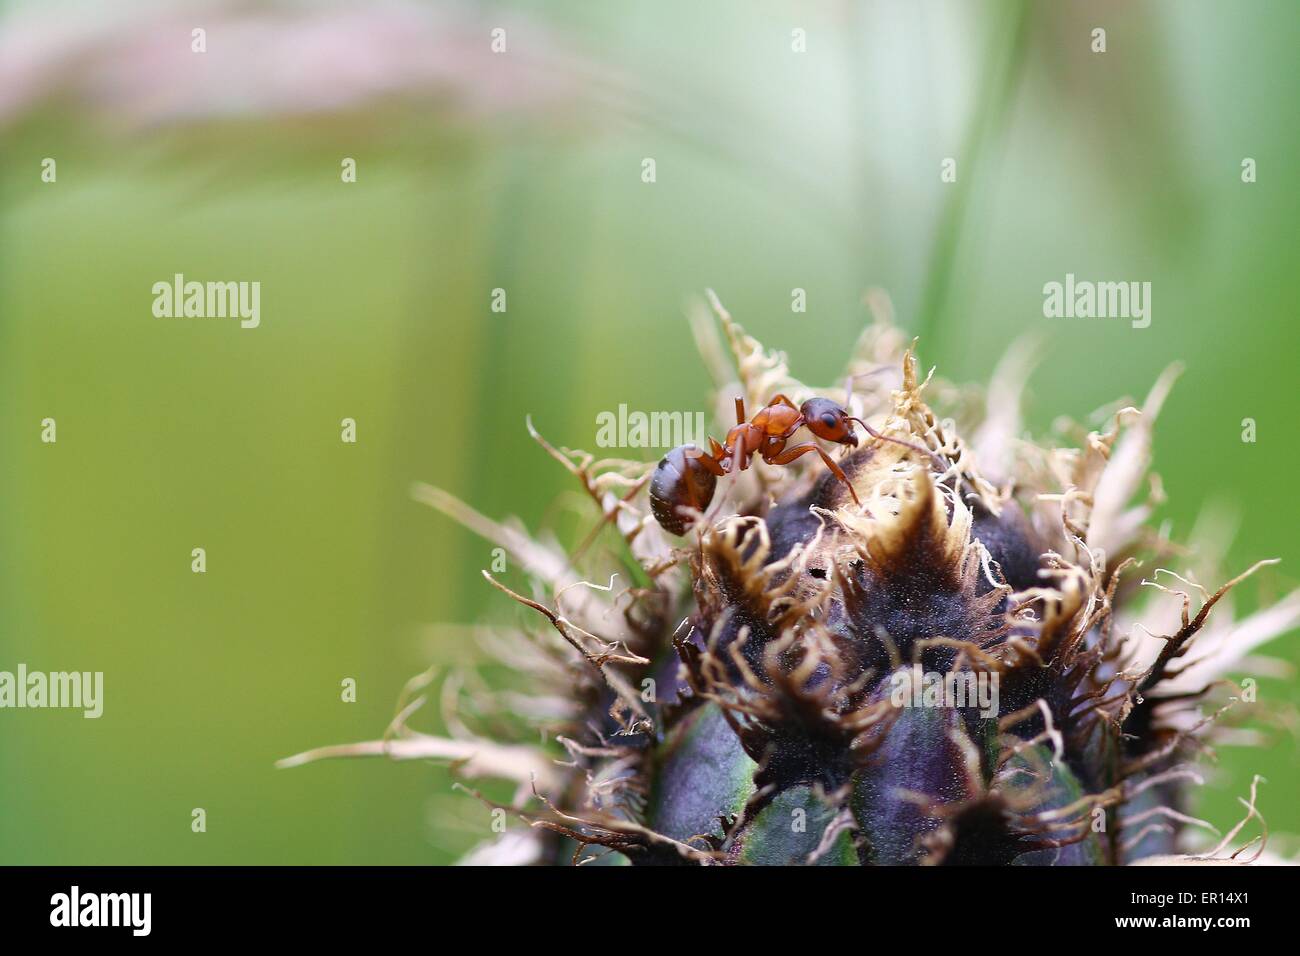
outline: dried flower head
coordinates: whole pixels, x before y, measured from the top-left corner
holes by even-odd
[[[1048,447],[1020,440],[1019,395],[1030,364],[1025,348],[1013,349],[983,401],[920,372],[915,352],[878,298],[875,317],[848,360],[849,412],[877,432],[838,459],[846,485],[811,454],[783,468],[761,463],[718,480],[718,494],[681,539],[666,532],[652,513],[647,487],[653,466],[555,448],[533,430],[535,440],[577,478],[600,512],[593,536],[574,554],[488,519],[438,489],[418,485],[416,495],[506,549],[528,577],[531,598],[484,571],[492,585],[537,613],[544,630],[535,636],[491,634],[490,650],[526,682],[526,693],[451,697],[448,739],[410,731],[404,706],[385,740],[289,758],[358,753],[452,759],[463,776],[512,779],[519,786],[509,811],[529,826],[509,830],[472,853],[472,862],[626,861],[655,864],[1112,864],[1179,855],[1187,828],[1215,829],[1189,815],[1186,797],[1221,708],[1208,701],[1235,661],[1300,620],[1300,592],[1234,626],[1225,595],[1259,563],[1210,593],[1191,576],[1162,566],[1187,555],[1145,523],[1161,492],[1149,469],[1152,426],[1178,371],[1163,374],[1140,408],[1121,407],[1098,432],[1077,429],[1078,447]],[[845,394],[808,388],[790,376],[784,356],[765,350],[713,300],[726,345],[711,321],[697,315],[696,336],[727,410],[737,396],[759,409],[779,393],[799,402]],[[1242,826],[1257,816],[1253,785],[1246,819],[1193,860],[1258,857],[1262,840],[1237,847]],[[628,559],[611,565],[588,546],[597,534],[622,537]],[[471,709],[491,732],[466,726]],[[533,745],[539,726],[555,744]],[[518,739],[500,739],[512,720]]]

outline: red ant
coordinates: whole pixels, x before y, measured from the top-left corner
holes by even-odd
[[[817,452],[831,472],[847,487],[855,502],[860,504],[856,491],[840,466],[815,442],[809,441],[787,447],[788,440],[804,425],[818,438],[855,448],[859,442],[851,423],[856,422],[875,438],[899,443],[930,456],[929,450],[878,433],[859,418],[852,417],[836,402],[823,398],[811,398],[798,407],[784,394],[778,394],[750,420],[746,421],[743,398],[735,398],[737,424],[729,430],[722,446],[711,436],[709,453],[691,443],[676,447],[661,459],[650,482],[649,496],[652,512],[660,525],[671,534],[682,536],[693,521],[679,509],[686,507],[702,513],[713,499],[717,478],[748,469],[756,453],[766,464],[785,465],[810,452]]]

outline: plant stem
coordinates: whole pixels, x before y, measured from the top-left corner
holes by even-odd
[[[957,253],[974,184],[979,177],[981,160],[995,134],[1002,130],[1017,89],[1026,54],[1030,4],[1025,0],[1008,3],[1004,22],[992,30],[986,62],[986,70],[964,139],[959,161],[961,167],[949,201],[942,208],[937,225],[925,284],[917,314],[915,332],[925,342],[937,342],[950,295]]]

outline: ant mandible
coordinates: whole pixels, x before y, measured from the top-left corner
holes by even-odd
[[[713,499],[717,478],[749,469],[755,454],[768,464],[785,465],[810,452],[817,452],[831,472],[847,487],[855,502],[860,504],[856,491],[840,466],[814,440],[788,446],[789,440],[800,427],[806,426],[817,438],[855,448],[859,442],[852,423],[857,422],[870,435],[883,440],[893,441],[929,455],[930,451],[877,432],[860,419],[849,415],[845,408],[828,398],[811,398],[799,406],[780,393],[746,422],[743,397],[735,400],[737,424],[729,430],[722,445],[710,436],[708,453],[692,443],[676,447],[661,459],[651,480],[649,494],[651,509],[660,526],[673,535],[683,535],[693,521],[679,509],[686,507],[702,513]]]

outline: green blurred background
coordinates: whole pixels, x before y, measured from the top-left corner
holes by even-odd
[[[413,479],[445,487],[490,516],[564,522],[571,480],[526,437],[525,414],[554,442],[591,448],[600,410],[704,408],[708,384],[683,314],[706,285],[766,344],[786,350],[796,377],[830,382],[865,321],[864,289],[887,289],[902,324],[922,335],[921,360],[954,381],[983,381],[1015,338],[1037,331],[1049,346],[1031,384],[1026,424],[1038,434],[1124,395],[1140,397],[1171,360],[1188,363],[1157,428],[1156,463],[1170,498],[1159,515],[1185,536],[1203,505],[1219,501],[1241,518],[1225,567],[1284,559],[1241,591],[1239,613],[1290,590],[1298,580],[1296,249],[1300,9],[1293,1],[1124,3],[575,2],[534,3],[5,3],[0,13],[0,666],[105,671],[105,715],[96,722],[67,711],[0,711],[0,863],[444,863],[487,836],[487,811],[452,791],[445,767],[369,759],[275,771],[275,759],[316,745],[377,737],[412,674],[474,661],[464,630],[438,625],[518,619],[479,577],[490,547],[408,497]],[[1237,820],[1252,771],[1268,777],[1260,803],[1273,831],[1300,832],[1296,739],[1284,734],[1268,749],[1226,748],[1196,810],[1222,826]],[[174,275],[262,282],[262,327],[243,331],[234,320],[153,318],[151,285]],[[1065,276],[1153,282],[1153,324],[1043,318],[1041,286]],[[1298,702],[1295,681],[1263,679],[1262,700]],[[357,419],[358,444],[339,441],[341,418]],[[207,548],[207,574],[190,573],[191,548]],[[44,417],[57,418],[58,444],[38,441]],[[358,182],[340,182],[341,158],[357,159]],[[939,181],[943,158],[957,158],[958,183]],[[207,29],[207,53],[191,53],[191,28]],[[808,313],[791,313],[792,288],[807,289]],[[358,702],[340,702],[342,678],[358,680]],[[1258,443],[1239,440],[1244,417],[1257,419]],[[190,832],[193,807],[207,810],[207,833]],[[1107,52],[1090,52],[1092,28],[1107,30]],[[1242,158],[1257,160],[1258,182],[1241,182]],[[495,26],[506,28],[507,53],[489,51]],[[57,183],[40,181],[44,157],[57,160]],[[496,287],[507,289],[508,312],[489,310]],[[807,53],[791,51],[792,29],[806,30]],[[656,159],[657,182],[641,182],[644,157]],[[1300,661],[1294,635],[1272,649]]]

